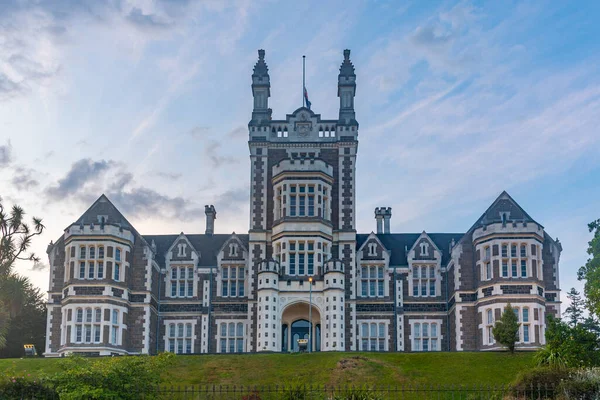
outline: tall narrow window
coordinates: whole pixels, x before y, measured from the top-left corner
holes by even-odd
[[[413,266],[412,273],[413,277],[412,281],[413,285],[413,296],[418,297],[425,297],[427,296],[434,297],[437,295],[436,284],[436,274],[434,266]]]
[[[104,246],[98,246],[98,259],[104,259]]]
[[[515,259],[511,260],[511,267],[512,277],[517,277],[517,260],[513,260]]]
[[[88,279],[94,279],[95,277],[95,264],[93,261],[89,261],[91,262],[88,262]]]
[[[517,245],[515,244],[511,244],[511,257],[517,257]]]
[[[504,277],[508,277],[508,261],[506,260],[502,260],[502,276]]]
[[[85,279],[85,265],[86,265],[85,261],[81,261],[80,263],[79,274],[79,278],[81,279]]]
[[[89,257],[90,259],[94,259],[95,257],[95,248],[94,246],[90,246],[89,251]]]
[[[502,251],[501,255],[503,256],[501,257],[508,257],[508,245],[506,244],[502,244],[501,247]]]
[[[308,258],[308,262],[307,267],[309,277],[310,276],[314,275],[314,253],[309,253],[307,254]]]
[[[119,311],[117,310],[113,310],[112,313],[112,317],[111,336],[110,343],[113,345],[118,345],[119,343]]]
[[[98,279],[103,279],[104,277],[104,265],[103,261],[98,261],[98,276],[97,274]]]
[[[521,244],[520,250],[521,249],[520,253],[521,257],[527,257],[527,248],[526,244]]]
[[[521,277],[527,277],[527,261],[525,260],[521,260]]]
[[[369,267],[361,267],[361,283],[362,287],[361,294],[364,297],[384,297],[384,266],[373,266]]]
[[[120,281],[120,263],[115,263],[114,266],[114,275],[113,279],[116,281]]]
[[[80,259],[86,259],[86,248],[85,246],[81,246],[80,249]]]
[[[297,215],[296,210],[296,186],[294,185],[290,185],[290,216],[295,216]]]
[[[187,266],[182,266],[180,267],[172,267],[170,285],[171,283],[171,297],[193,297],[194,293],[194,268]]]
[[[238,323],[232,322],[227,323],[221,323],[219,327],[220,341],[219,349],[221,353],[229,353],[244,352],[244,327],[243,323],[239,322]]]
[[[487,336],[488,344],[492,344],[494,343],[493,330],[494,321],[493,316],[493,310],[491,309],[487,309],[486,316],[486,324]]]
[[[244,297],[244,267],[227,266],[222,268],[222,297]]]
[[[523,336],[523,342],[528,343],[530,342],[529,327],[530,327],[529,322],[529,308],[525,307],[522,310],[522,316]]]

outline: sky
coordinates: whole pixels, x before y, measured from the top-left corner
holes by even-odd
[[[393,232],[465,232],[504,189],[563,246],[560,274],[563,298],[570,287],[582,288],[575,271],[587,261],[588,222],[600,218],[600,45],[600,2],[524,1],[268,1],[103,0],[83,2],[68,0],[45,1],[1,0],[0,5],[0,192],[5,206],[20,204],[29,215],[42,217],[47,230],[33,242],[33,250],[44,258],[41,264],[19,263],[16,269],[46,291],[48,284],[46,245],[57,238],[104,192],[142,234],[205,232],[204,204],[214,204],[217,210],[216,233],[247,232],[249,223],[249,160],[246,128],[252,112],[251,76],[258,49],[265,49],[271,80],[270,104],[274,119],[281,119],[302,105],[302,55],[306,56],[306,83],[313,110],[327,119],[338,118],[337,77],[345,48],[350,49],[357,76],[356,117],[360,125],[356,186],[358,232],[375,231],[374,207],[391,205]]]

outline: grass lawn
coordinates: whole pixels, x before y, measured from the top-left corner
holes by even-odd
[[[265,354],[177,356],[174,365],[163,373],[163,383],[177,385],[276,385],[302,383],[317,385],[423,385],[448,385],[452,384],[477,385],[497,385],[510,383],[520,371],[533,366],[533,353],[519,353],[512,355],[505,353],[331,353],[296,354]],[[0,364],[0,373],[15,372],[37,375],[41,372],[51,374],[60,368],[60,359],[1,359]]]

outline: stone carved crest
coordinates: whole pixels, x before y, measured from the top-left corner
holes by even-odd
[[[296,128],[298,132],[299,136],[304,137],[308,136],[309,133],[311,129],[311,123],[309,122],[304,122],[302,123],[297,123]]]

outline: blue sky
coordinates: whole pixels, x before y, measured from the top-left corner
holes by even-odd
[[[242,232],[248,229],[249,167],[246,126],[252,110],[250,77],[259,47],[265,49],[271,77],[271,105],[274,118],[281,118],[301,106],[302,54],[307,56],[307,86],[314,111],[326,118],[337,117],[336,79],[344,48],[350,48],[357,75],[356,114],[360,124],[357,172],[357,216],[359,232],[374,230],[373,209],[377,206],[393,206],[392,229],[397,232],[461,232],[467,230],[502,190],[506,190],[553,236],[562,241],[561,276],[563,289],[579,286],[574,272],[586,261],[587,223],[600,217],[600,56],[600,2],[301,1],[94,1],[7,1],[0,2],[0,192],[6,204],[19,203],[30,213],[44,217],[48,232],[35,241],[35,251],[44,254],[46,244],[60,235],[101,193],[106,193],[142,233],[204,232],[203,204],[214,204],[218,210],[217,233]],[[20,263],[19,270],[45,290],[49,270]]]

